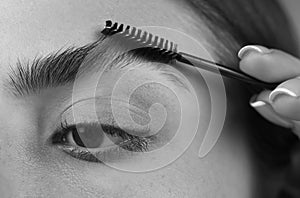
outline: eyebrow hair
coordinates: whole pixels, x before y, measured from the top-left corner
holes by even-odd
[[[79,67],[86,56],[91,49],[95,47],[95,43],[89,45],[77,48],[69,48],[63,51],[60,50],[57,52],[44,57],[35,58],[33,61],[24,63],[19,60],[16,64],[16,67],[10,67],[9,77],[6,84],[9,90],[16,96],[21,96],[36,93],[42,89],[50,87],[61,86],[70,82],[74,80]]]
[[[96,42],[77,48],[69,48],[65,50],[60,50],[57,52],[44,57],[35,58],[33,61],[24,63],[18,60],[16,67],[10,67],[10,70],[7,81],[5,84],[6,89],[16,97],[40,93],[41,90],[53,87],[59,87],[73,82],[80,75],[85,74],[94,69],[100,69],[99,65],[109,70],[115,67],[123,68],[134,62],[141,63],[155,62],[158,63],[167,63],[165,57],[158,54],[147,48],[134,49],[125,53],[120,50],[117,43],[113,42],[113,39],[109,39],[105,36],[101,36]],[[176,83],[182,87],[188,88],[187,87],[180,77],[175,74],[170,73],[164,70],[162,64],[153,64],[157,70],[161,70],[161,74],[171,81]]]

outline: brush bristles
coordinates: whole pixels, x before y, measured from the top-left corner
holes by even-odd
[[[118,24],[117,22],[113,23],[112,21],[108,20],[105,25],[104,29],[102,30],[102,34],[107,35],[105,36],[119,35],[123,37],[128,40],[130,40],[135,43],[142,47],[149,47],[154,48],[160,50],[166,55],[171,56],[175,56],[177,53],[177,46],[176,44],[165,39],[157,36],[152,35],[152,34],[137,28],[133,27],[130,27],[128,24],[126,27],[122,24]]]

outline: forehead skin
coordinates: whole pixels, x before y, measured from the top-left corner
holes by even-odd
[[[199,148],[199,144],[192,145],[191,149],[172,165],[162,170],[145,174],[129,174],[111,170],[107,168],[100,169],[97,165],[75,164],[69,163],[76,161],[62,155],[57,158],[64,158],[63,162],[56,164],[51,160],[51,156],[44,161],[37,163],[33,159],[15,160],[12,155],[20,155],[20,150],[15,150],[10,153],[13,147],[5,146],[7,153],[2,154],[10,160],[0,164],[0,174],[11,180],[18,179],[21,184],[20,191],[27,188],[49,196],[58,197],[56,193],[72,197],[73,193],[79,196],[81,192],[90,197],[97,195],[97,197],[197,197],[218,197],[218,193],[234,197],[240,197],[243,192],[248,198],[249,185],[251,176],[250,165],[243,139],[236,140],[234,144],[229,144],[223,135],[214,151],[202,161],[196,157]],[[106,19],[110,19],[138,26],[153,25],[164,26],[183,31],[198,39],[204,38],[195,27],[191,26],[194,17],[188,8],[184,7],[179,1],[169,0],[102,0],[96,1],[76,0],[29,1],[17,0],[1,1],[0,8],[0,65],[1,69],[0,80],[4,79],[9,65],[13,65],[19,59],[31,59],[39,55],[44,55],[70,45],[81,46],[94,40],[96,32]],[[24,125],[28,128],[22,116],[27,115],[28,119],[34,113],[20,105],[16,108],[7,107],[7,102],[1,92],[0,99],[0,107],[7,111],[2,111],[1,118],[13,113],[18,116],[8,122],[4,119],[0,119],[1,126],[0,137],[18,143],[21,148],[26,141],[17,142],[18,133],[26,134],[36,144],[36,134],[30,134],[30,130],[22,130]],[[5,172],[1,167],[5,167],[11,171],[17,170],[18,177],[9,178],[10,172]],[[233,130],[239,132],[240,128],[239,123],[234,123],[234,127],[228,126],[225,131]],[[13,162],[22,162],[27,165],[19,164]],[[31,130],[35,131],[37,127],[33,126]],[[54,189],[49,191],[49,185]],[[232,192],[233,186],[237,191]],[[32,153],[37,148],[32,148]],[[52,176],[48,179],[47,174]],[[16,120],[21,121],[15,124]],[[32,122],[37,121],[32,118]]]
[[[83,45],[94,40],[96,31],[102,28],[104,20],[109,19],[138,26],[152,25],[165,26],[190,33],[194,32],[194,36],[200,33],[190,25],[191,18],[191,14],[189,10],[184,8],[182,4],[178,2],[170,0],[160,0],[150,1],[144,0],[134,1],[126,0],[120,1],[116,0],[106,1],[75,1],[68,0],[62,1],[57,0],[51,1],[28,1],[14,0],[1,2],[0,9],[0,22],[1,26],[0,33],[0,46],[2,50],[0,55],[1,65],[3,67],[7,66],[7,63],[13,63],[19,57],[31,58],[39,54],[47,54],[68,45]]]

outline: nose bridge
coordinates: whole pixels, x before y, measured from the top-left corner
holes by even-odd
[[[25,144],[29,140],[25,136],[19,135],[22,136],[18,138],[11,134],[12,135],[6,136],[6,141],[2,140],[0,151],[0,197],[2,198],[11,197],[15,198],[20,197],[24,197],[24,193],[30,192],[34,192],[38,191],[37,187],[35,182],[42,178],[42,171],[36,158],[37,158],[34,154],[37,146],[32,145],[33,151],[30,151]],[[33,141],[29,144],[34,144]]]
[[[22,189],[28,189],[34,180],[32,173],[38,170],[35,162],[33,159],[35,158],[34,153],[36,153],[38,145],[35,136],[35,127],[32,127],[32,121],[25,118],[13,116],[11,116],[15,118],[10,118],[9,114],[5,116],[0,113],[0,117],[3,118],[0,122],[0,189],[0,197],[20,197],[20,192],[22,192]]]
[[[12,181],[2,174],[0,172],[0,194],[2,198],[12,198],[13,196],[13,192],[14,192],[13,188],[13,184]]]
[[[18,153],[15,145],[17,141],[13,142],[12,141],[12,137],[9,137],[8,134],[4,134],[4,133],[0,131],[0,197],[8,198],[9,197],[16,197],[17,188],[18,184],[22,178],[20,177],[19,177],[22,166],[18,166],[20,160],[20,156],[17,155],[22,155],[22,153],[16,154]]]
[[[0,197],[8,198],[9,197],[13,197],[14,188],[13,186],[15,185],[13,180],[14,176],[11,174],[13,170],[14,159],[13,158],[14,154],[13,153],[14,151],[12,143],[12,138],[13,134],[9,132],[9,127],[7,121],[8,116],[4,116],[7,115],[6,108],[6,110],[0,112],[0,166]],[[2,108],[2,102],[1,100],[0,105]]]

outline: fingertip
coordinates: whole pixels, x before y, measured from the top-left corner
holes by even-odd
[[[292,122],[276,113],[269,101],[269,94],[272,92],[268,90],[262,92],[257,95],[253,96],[250,100],[250,104],[260,115],[269,121],[275,124],[279,125],[283,127],[289,128],[293,126]]]
[[[262,100],[264,99],[258,99],[258,95],[253,95],[255,96],[252,96],[249,102],[250,106],[254,108],[258,108],[266,105],[268,103]]]
[[[294,120],[299,121],[300,119],[300,100],[297,98],[292,97],[285,95],[284,96],[280,96],[280,98],[275,100],[272,104],[273,108],[275,111],[277,113],[282,116],[291,120]]]
[[[271,51],[267,48],[262,46],[256,45],[248,45],[243,47],[239,50],[238,55],[238,57],[241,59],[243,59],[252,54],[263,54],[268,53]]]
[[[257,45],[249,45],[244,47],[239,51],[238,55],[241,60],[239,64],[239,68],[245,73],[261,80],[266,80],[265,77],[269,73],[268,69],[263,65],[265,64],[261,64],[261,56],[264,55],[269,54],[273,51],[265,47]]]
[[[239,63],[239,67],[241,71],[256,78],[265,82],[273,83],[276,82],[280,82],[300,75],[300,61],[295,57],[279,50],[272,49],[268,49],[264,47],[260,46],[246,46],[240,50],[239,55],[242,59]]]
[[[273,103],[277,97],[282,96],[280,95],[284,95],[296,98],[297,96],[298,95],[294,92],[286,88],[282,87],[279,87],[277,88],[270,93],[269,99],[271,103]]]

